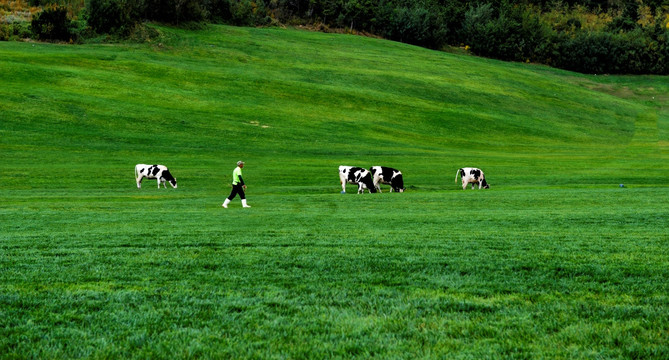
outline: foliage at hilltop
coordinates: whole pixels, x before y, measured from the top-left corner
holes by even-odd
[[[154,21],[182,26],[202,22],[222,23],[240,26],[262,26],[282,24],[311,26],[324,31],[343,31],[353,33],[369,33],[388,39],[435,49],[442,49],[449,46],[461,47],[477,55],[509,61],[534,62],[586,73],[641,74],[669,74],[669,0],[616,0],[612,1],[576,0],[555,1],[537,0],[516,2],[507,0],[490,0],[483,2],[460,0],[426,0],[411,2],[396,0],[89,0],[81,11],[90,32],[127,37],[144,21]],[[41,39],[54,39],[66,40],[77,37],[76,30],[57,35],[36,33],[37,26],[33,23],[33,32]],[[0,32],[0,39],[9,38],[16,30],[6,25]],[[31,0],[31,5],[42,5],[53,0]],[[83,2],[70,5],[83,7]]]

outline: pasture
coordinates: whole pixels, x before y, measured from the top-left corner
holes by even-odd
[[[667,228],[669,185],[669,82],[666,77],[587,76],[533,65],[507,63],[434,51],[376,39],[274,28],[263,29],[214,26],[198,32],[157,27],[164,37],[156,43],[77,46],[0,42],[0,358],[397,358],[497,359],[502,358],[669,358],[669,260]],[[352,185],[341,195],[337,166],[392,166],[403,171],[407,192],[356,195]],[[165,163],[179,182],[178,189],[156,189],[154,180],[145,180],[141,190],[134,185],[133,170],[136,163]],[[243,160],[250,209],[242,209],[237,197],[226,210],[221,208],[236,160]],[[458,167],[477,166],[485,171],[491,190],[464,190],[453,181]]]

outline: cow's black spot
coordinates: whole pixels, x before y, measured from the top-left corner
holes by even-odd
[[[156,176],[156,175],[160,170],[158,166],[157,165],[153,165],[150,169],[151,174],[154,176]]]
[[[162,176],[165,180],[170,181],[170,182],[174,180],[174,178],[169,171],[170,170],[165,170],[164,172],[163,170]]]
[[[395,172],[398,172],[398,170],[392,168],[386,167],[381,167],[381,170],[382,176],[384,179],[384,181],[390,182],[393,176],[394,171]]]
[[[375,193],[377,192],[375,187],[374,186],[372,178],[371,173],[367,172],[360,172],[361,176],[363,173],[366,175],[361,177],[359,181],[363,183],[369,189],[371,193]]]
[[[359,182],[361,173],[364,169],[363,169],[359,167],[351,167],[349,171],[348,178],[349,181],[355,183]]]

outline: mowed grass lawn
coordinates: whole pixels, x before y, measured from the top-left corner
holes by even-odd
[[[200,32],[158,28],[164,37],[155,43],[79,46],[0,42],[0,358],[491,358],[661,358],[669,358],[669,260],[667,228],[669,184],[669,82],[666,77],[588,76],[525,64],[513,64],[433,51],[375,39],[273,28],[254,29],[213,26]],[[392,166],[403,170],[408,192],[356,195],[352,184],[342,196],[337,173],[338,165]],[[166,164],[179,181],[178,189],[158,189],[150,179],[138,190],[132,177],[135,163]],[[228,209],[221,209],[237,159],[247,161],[244,170],[250,209],[243,209],[236,198]],[[493,188],[463,191],[453,180],[458,167],[481,166]]]

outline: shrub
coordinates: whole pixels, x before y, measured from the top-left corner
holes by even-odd
[[[226,23],[230,21],[232,17],[229,0],[211,0],[208,5],[209,15],[211,20],[216,23]]]
[[[442,20],[441,13],[437,11],[432,11],[422,5],[415,5],[412,7],[404,7],[396,8],[390,15],[390,19],[382,33],[387,38],[416,45],[433,48],[438,48],[444,45],[446,41],[447,28]]]
[[[626,0],[621,4],[622,10],[621,14],[612,21],[609,25],[609,32],[618,32],[631,31],[637,27],[637,21],[639,18],[638,9],[638,5],[636,1],[632,0]]]
[[[604,64],[609,61],[611,54],[612,34],[604,32],[582,32],[565,41],[561,46],[560,53],[564,55],[557,62],[558,67],[585,73],[605,73],[607,66]]]
[[[478,43],[481,36],[486,36],[483,33],[486,25],[493,19],[494,10],[491,3],[484,3],[476,6],[470,5],[469,10],[465,13],[464,18],[460,32],[460,38],[464,43],[469,45]]]
[[[268,25],[272,20],[269,10],[263,1],[239,0],[213,0],[206,9],[206,11],[214,22],[225,23],[238,26],[249,26]]]
[[[32,34],[30,27],[30,23],[26,21],[21,21],[23,22],[16,22],[12,24],[11,23],[12,34],[17,37],[21,39],[23,39],[30,38]]]
[[[255,3],[248,0],[243,0],[241,1],[234,1],[230,3],[231,18],[230,20],[233,25],[242,26],[251,26],[255,25],[255,21],[254,10]]]
[[[87,4],[88,20],[88,24],[96,33],[112,33],[126,34],[131,30],[135,23],[139,21],[141,12],[139,2],[133,2],[122,0],[89,0]]]
[[[206,11],[201,0],[145,0],[145,5],[143,14],[146,19],[169,23],[179,25],[180,23],[197,22],[205,20]]]
[[[657,56],[650,65],[649,72],[655,74],[669,75],[669,27],[665,27],[661,23],[657,23],[653,28],[649,29],[651,40],[648,45],[649,51],[651,51]]]
[[[0,23],[0,41],[8,41],[10,38],[10,32],[11,34],[10,26],[11,25],[7,24]]]
[[[67,15],[67,8],[63,6],[57,5],[48,7],[34,17],[31,23],[32,32],[38,39],[51,41],[58,40],[66,41],[72,39],[72,33],[70,32],[71,22]]]
[[[6,24],[0,22],[0,41],[6,41],[14,39],[21,39],[29,38],[33,35],[30,30],[30,23],[23,21],[19,22],[15,22]]]
[[[630,32],[617,33],[599,32],[581,32],[572,37],[564,36],[554,36],[553,42],[557,44],[557,50],[552,53],[554,59],[546,62],[558,67],[583,73],[634,74],[669,74],[669,31],[663,29],[661,23],[646,29],[638,28]]]
[[[484,4],[472,7],[465,14],[461,35],[467,45],[469,45],[475,54],[505,60],[519,61],[534,60],[538,58],[539,48],[543,46],[548,32],[547,28],[542,24],[539,18],[524,8],[504,1],[497,15],[490,4]]]
[[[634,65],[635,69],[639,70],[633,73],[643,73],[660,74],[665,75],[669,74],[669,29],[664,28],[659,22],[654,25],[643,29],[638,29],[627,34],[623,34],[625,43],[635,45],[631,50],[631,54],[621,61]]]

